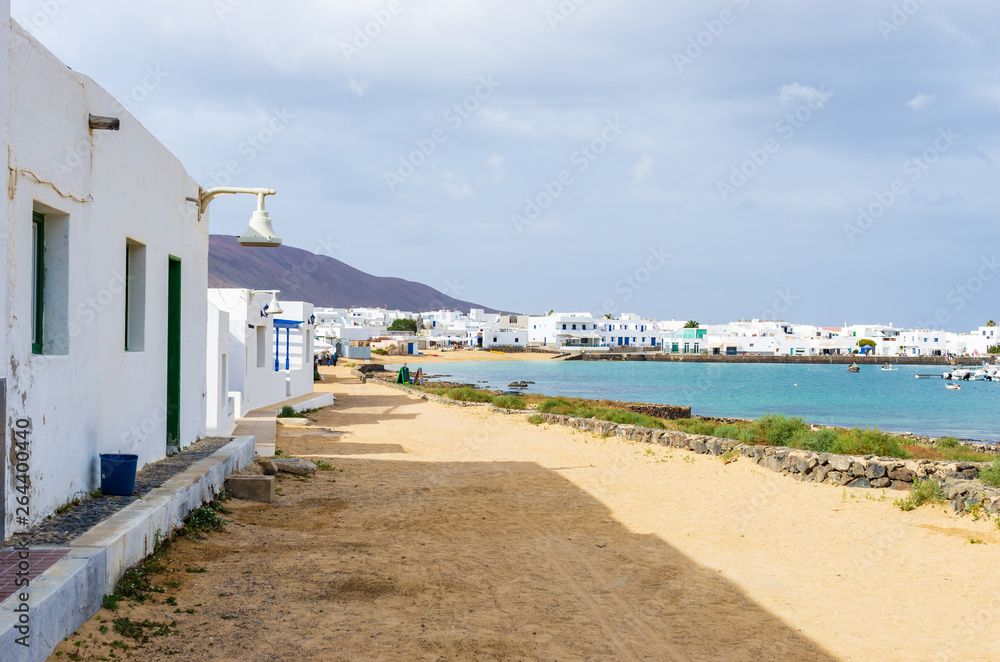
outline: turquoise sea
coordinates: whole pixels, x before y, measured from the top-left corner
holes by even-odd
[[[943,379],[915,379],[916,372],[940,374],[946,370],[943,366],[899,365],[897,371],[881,371],[879,366],[863,365],[859,373],[850,374],[843,365],[665,363],[653,362],[553,362],[511,361],[420,364],[419,360],[408,362],[412,372],[421,366],[429,376],[448,375],[447,379],[501,390],[514,381],[534,381],[528,391],[542,394],[691,406],[694,415],[753,418],[770,412],[802,417],[808,422],[842,426],[878,427],[883,430],[934,436],[952,435],[960,438],[995,442],[1000,441],[1000,382],[961,382],[962,390],[947,390]]]

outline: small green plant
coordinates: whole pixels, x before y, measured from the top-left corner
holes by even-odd
[[[972,544],[984,544],[982,540],[980,539],[973,538],[969,538],[969,543]]]
[[[120,596],[112,594],[114,595],[107,595],[103,596],[102,600],[102,604],[103,608],[113,611],[116,611],[118,608],[118,603],[120,599]]]
[[[286,405],[278,412],[277,417],[282,418],[307,418],[306,414],[295,411],[292,406]]]
[[[734,448],[723,452],[718,458],[726,465],[737,460],[741,455],[740,451]]]
[[[519,410],[525,410],[527,406],[523,398],[513,395],[502,395],[493,398],[492,404],[496,407],[504,409]]]
[[[324,460],[317,460],[316,465],[317,469],[321,471],[329,471],[334,469],[332,464]]]
[[[988,467],[980,471],[979,478],[982,482],[993,487],[1000,487],[1000,459],[992,461],[994,462]]]
[[[89,493],[90,498],[103,498],[105,495],[100,488]]]
[[[904,499],[898,499],[893,503],[904,511],[911,511],[927,503],[943,503],[945,500],[945,496],[939,483],[932,479],[928,479],[922,480],[918,479],[914,481],[914,486],[909,496]]]
[[[371,354],[375,355],[384,356],[388,355],[390,353],[385,349],[380,348],[376,348],[371,350]]]
[[[227,521],[218,516],[217,512],[228,512],[217,500],[192,511],[181,530],[181,534],[188,535],[196,532],[209,531],[222,531]]]
[[[98,627],[98,631],[102,634],[106,634],[107,633],[109,628],[105,625],[104,626],[103,624]]]
[[[952,449],[958,447],[960,443],[958,439],[952,436],[947,436],[949,437],[944,437],[937,440],[936,445],[941,448],[947,448]]]
[[[188,573],[196,574],[208,572],[205,568],[187,568],[184,570]]]
[[[176,606],[177,605],[177,601],[175,596],[170,596],[165,600],[165,604],[172,606]]]
[[[537,414],[532,414],[527,417],[526,420],[529,423],[536,426],[541,424],[546,421],[543,415]]]

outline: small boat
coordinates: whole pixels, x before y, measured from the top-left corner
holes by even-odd
[[[954,384],[950,383],[945,385],[946,390],[947,389],[954,390],[961,390],[961,386],[957,384]]]
[[[894,371],[899,369],[895,367],[890,364],[883,364],[881,368],[882,371]]]
[[[856,373],[860,371],[860,367],[857,363],[853,363],[848,369],[848,372],[852,372]]]

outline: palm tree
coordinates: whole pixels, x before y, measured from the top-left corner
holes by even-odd
[[[699,328],[699,322],[698,322],[694,320],[690,320],[685,323],[685,324],[683,328]]]
[[[988,327],[994,327],[996,326],[996,322],[993,320],[989,320],[986,325]]]

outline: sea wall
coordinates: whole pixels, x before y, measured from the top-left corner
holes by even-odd
[[[671,362],[724,363],[744,364],[757,363],[788,364],[841,364],[848,365],[855,362],[861,365],[880,365],[884,363],[915,365],[979,365],[986,357],[963,357],[953,358],[926,356],[908,357],[896,357],[849,355],[812,356],[735,355],[675,354],[634,353],[583,353],[565,360],[604,361],[648,361]]]
[[[747,445],[739,441],[577,417],[518,410],[501,409],[488,404],[461,402],[427,393],[402,385],[380,382],[384,385],[404,391],[423,399],[452,406],[471,407],[485,407],[502,414],[513,415],[536,414],[549,424],[560,425],[604,436],[614,436],[631,441],[650,443],[717,456],[727,454],[743,456],[768,469],[804,482],[812,482],[844,487],[907,490],[912,489],[914,481],[931,479],[939,482],[953,512],[967,512],[979,507],[990,513],[1000,513],[1000,490],[987,486],[977,479],[980,471],[989,466],[988,462],[950,462],[926,460],[904,460],[871,455],[851,456],[792,449],[785,447]],[[363,381],[367,380],[365,373],[354,368],[351,373]]]

